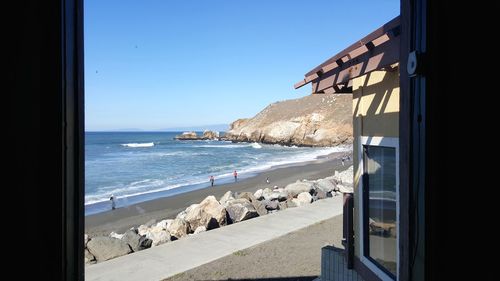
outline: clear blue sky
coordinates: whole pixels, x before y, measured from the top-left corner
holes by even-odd
[[[85,0],[85,98],[86,130],[112,130],[130,128],[156,130],[170,127],[228,123],[238,118],[253,116],[272,102],[305,96],[311,91],[309,86],[294,91],[293,84],[301,79],[306,72],[393,18],[399,15],[399,0],[372,1],[277,0]]]

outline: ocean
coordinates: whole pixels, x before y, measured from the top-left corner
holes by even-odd
[[[116,199],[117,208],[162,197],[170,196],[194,190],[210,187],[209,176],[214,175],[216,185],[234,181],[232,174],[235,169],[238,173],[238,179],[247,178],[274,167],[313,160],[330,153],[349,150],[345,147],[312,148],[304,147],[288,147],[277,145],[269,145],[254,143],[235,143],[224,141],[183,141],[173,140],[174,136],[182,132],[85,132],[85,215],[96,214],[110,209],[109,198],[113,195]]]

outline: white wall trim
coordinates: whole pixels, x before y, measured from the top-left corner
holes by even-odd
[[[396,152],[396,205],[397,227],[398,232],[397,235],[396,244],[397,271],[396,280],[400,279],[399,278],[400,267],[399,252],[400,224],[400,204],[399,185],[400,181],[399,176],[399,138],[389,137],[376,137],[360,136],[360,139],[358,147],[358,170],[360,175],[364,174],[363,151],[363,145],[391,147],[395,148]],[[359,190],[357,198],[360,210],[358,213],[358,220],[361,225],[360,246],[360,261],[366,266],[383,281],[390,281],[394,280],[371,261],[364,256],[364,237],[365,229],[364,231],[363,208],[363,177],[360,176],[358,190]]]

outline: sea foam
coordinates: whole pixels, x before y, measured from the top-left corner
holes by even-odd
[[[121,144],[122,146],[127,147],[135,148],[146,147],[153,147],[154,145],[153,141],[148,143],[133,143]]]

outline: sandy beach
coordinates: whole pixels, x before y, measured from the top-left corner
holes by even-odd
[[[93,215],[85,216],[85,233],[92,237],[102,235],[107,235],[113,231],[118,233],[122,233],[129,228],[143,224],[151,220],[157,221],[169,218],[173,218],[180,212],[190,205],[198,203],[208,196],[213,194],[216,198],[220,198],[223,194],[229,190],[236,192],[243,192],[247,191],[254,192],[259,188],[272,187],[276,185],[281,188],[297,180],[308,179],[318,179],[333,175],[336,170],[341,171],[349,166],[350,161],[346,162],[346,166],[342,166],[340,158],[346,153],[334,153],[314,161],[306,162],[290,166],[282,167],[263,172],[251,178],[244,179],[234,183],[221,185],[217,185],[203,189],[185,193],[170,197],[161,198]],[[265,183],[268,176],[270,180],[270,184]]]

